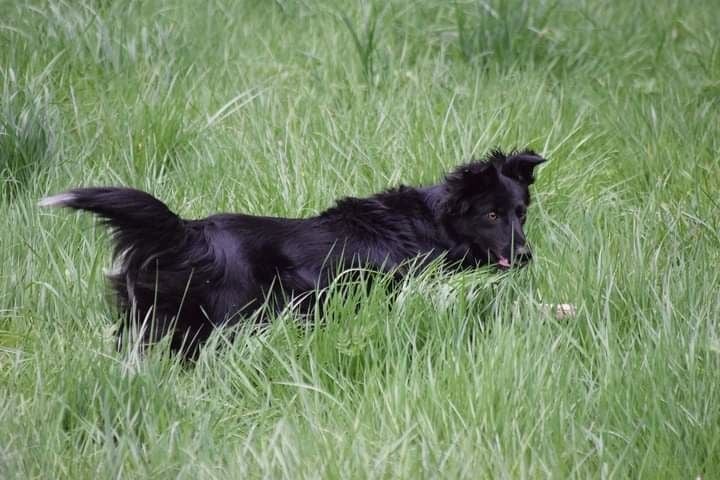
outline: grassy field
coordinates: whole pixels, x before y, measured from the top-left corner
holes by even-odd
[[[333,3],[305,1],[0,1],[0,416],[0,478],[141,478],[720,478],[720,11],[715,0],[646,2],[590,0]],[[495,147],[533,147],[551,160],[540,169],[527,230],[537,258],[530,268],[500,275],[488,270],[447,277],[434,272],[406,282],[395,298],[380,289],[330,297],[322,328],[302,328],[289,313],[261,336],[215,337],[194,367],[183,366],[158,347],[144,357],[114,350],[113,333],[119,317],[103,283],[103,270],[110,265],[108,236],[89,216],[37,209],[37,199],[75,185],[123,184],[149,190],[187,218],[225,210],[291,216],[313,215],[343,195],[364,195],[397,183],[428,184],[449,168]],[[558,321],[539,306],[550,302],[574,303],[577,317]]]

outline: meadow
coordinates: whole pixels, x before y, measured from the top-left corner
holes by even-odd
[[[716,1],[525,0],[344,2],[299,0],[208,1],[0,0],[0,478],[43,478],[720,478],[720,11]],[[81,185],[127,185],[150,191],[186,218],[224,211],[287,216],[313,215],[341,197],[366,195],[400,183],[417,185],[435,183],[449,168],[497,147],[532,147],[550,160],[538,170],[526,233],[534,248],[534,263],[529,268],[501,273],[486,269],[455,275],[432,270],[404,282],[394,296],[382,288],[333,292],[314,328],[286,311],[262,334],[216,335],[193,366],[176,360],[162,344],[141,356],[131,348],[116,352],[113,335],[120,318],[103,280],[111,261],[108,234],[91,216],[36,208],[42,196]],[[578,310],[573,318],[556,319],[542,303],[572,303]]]

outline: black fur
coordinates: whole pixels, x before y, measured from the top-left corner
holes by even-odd
[[[267,301],[273,309],[283,308],[290,298],[307,297],[299,305],[310,306],[313,293],[327,286],[337,272],[356,266],[402,275],[404,265],[420,257],[424,263],[439,258],[452,268],[471,268],[492,263],[502,268],[527,262],[531,256],[523,231],[525,212],[530,202],[529,187],[533,182],[533,169],[545,160],[530,150],[507,155],[495,150],[486,159],[460,166],[437,185],[422,188],[400,187],[366,198],[346,198],[314,218],[296,219],[252,216],[241,214],[220,214],[197,220],[183,220],[146,192],[125,188],[79,188],[45,199],[40,205],[61,206],[90,211],[100,216],[113,232],[117,271],[109,276],[128,321],[127,326],[155,325],[153,331],[144,331],[145,340],[151,342],[172,331],[172,348],[188,353],[196,350],[216,326],[233,323],[256,312]]]

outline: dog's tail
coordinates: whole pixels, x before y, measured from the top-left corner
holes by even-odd
[[[98,188],[78,188],[42,199],[38,205],[42,207],[65,207],[92,212],[102,218],[104,223],[110,227],[116,242],[116,256],[142,243],[156,246],[156,251],[175,247],[185,238],[186,232],[183,220],[170,210],[164,203],[145,192],[128,188],[102,187]]]

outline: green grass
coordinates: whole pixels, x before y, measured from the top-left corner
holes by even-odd
[[[304,1],[0,1],[0,219],[0,478],[638,478],[720,478],[720,115],[720,10],[713,0],[638,2],[591,0],[332,3]],[[102,278],[110,263],[108,237],[88,216],[35,208],[40,197],[77,185],[123,184],[149,190],[187,218],[222,211],[298,216],[314,214],[342,195],[364,195],[396,183],[422,184],[437,180],[446,169],[496,146],[523,147],[530,145],[552,160],[540,169],[528,229],[537,259],[530,268],[502,275],[486,271],[450,276],[434,271],[405,283],[396,298],[382,290],[331,294],[322,327],[304,328],[288,313],[260,336],[214,337],[195,367],[182,366],[159,347],[144,357],[114,350],[113,331],[118,319]],[[577,317],[558,321],[539,307],[543,302],[576,304]]]

